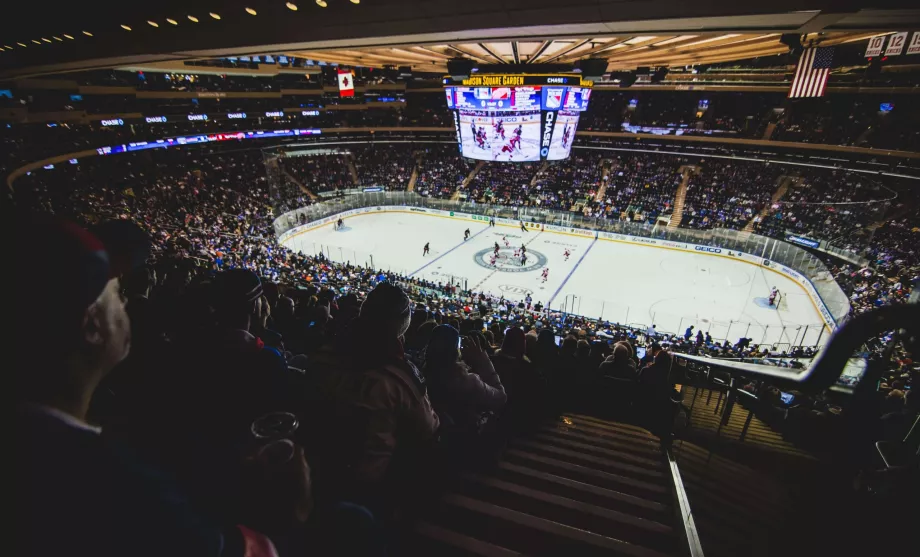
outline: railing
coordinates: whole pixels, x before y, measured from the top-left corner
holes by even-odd
[[[878,382],[890,368],[893,345],[902,338],[906,348],[920,336],[920,304],[885,307],[855,316],[839,327],[808,367],[798,370],[674,353],[668,382],[682,386],[680,397],[672,399],[675,420],[661,427],[669,454],[687,483],[687,505],[706,519],[695,523],[704,548],[732,543],[729,525],[740,524],[747,530],[733,533],[754,540],[793,536],[802,544],[821,543],[841,532],[832,530],[839,520],[819,521],[801,509],[826,508],[828,495],[832,493],[837,510],[826,509],[859,525],[878,508],[911,508],[912,502],[900,502],[916,474],[918,453],[916,436],[891,441],[889,454],[881,447]],[[888,331],[896,331],[886,350],[867,358],[858,352],[869,341]],[[790,524],[808,521],[811,541],[789,531]],[[886,455],[904,455],[905,466],[892,466]],[[861,379],[848,371],[861,361]],[[855,530],[846,537],[855,544],[860,531]],[[854,483],[866,486],[854,493]],[[878,550],[878,556],[898,553]],[[690,526],[692,515],[682,518]]]
[[[673,230],[639,223],[615,221],[563,211],[525,207],[498,206],[423,197],[413,192],[377,192],[343,196],[285,213],[274,221],[275,232],[281,242],[285,240],[288,232],[304,224],[315,222],[352,209],[380,206],[421,207],[476,216],[502,218],[539,224],[656,239],[656,243],[669,244],[678,249],[686,249],[688,244],[711,247],[703,251],[731,254],[748,254],[749,258],[775,269],[801,284],[803,288],[813,288],[819,300],[816,304],[828,323],[838,324],[845,320],[850,308],[848,298],[833,279],[822,261],[803,249],[779,240],[729,229],[699,230],[679,229]],[[709,332],[715,340],[735,342],[740,337],[752,338],[754,344],[770,344],[789,351],[796,346],[817,346],[827,337],[823,323],[816,323],[788,326],[766,326],[743,320],[723,320],[705,317],[688,317],[663,311],[640,315],[622,300],[570,296],[546,301],[550,309],[623,324],[633,322],[648,326],[655,322],[660,332],[681,333],[690,325]],[[372,260],[372,254],[360,254],[349,248],[341,248],[354,254],[346,259],[358,262]],[[338,246],[326,246],[328,256],[333,256]],[[412,275],[412,269],[391,269],[402,274]]]

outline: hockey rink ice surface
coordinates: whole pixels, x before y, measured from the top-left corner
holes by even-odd
[[[644,327],[653,322],[659,332],[682,333],[691,325],[711,334],[714,339],[735,342],[742,337],[752,338],[754,343],[784,343],[792,345],[823,343],[829,335],[821,332],[823,320],[809,297],[798,284],[780,274],[751,264],[727,258],[544,231],[522,231],[519,227],[503,226],[490,227],[482,223],[421,214],[387,212],[346,217],[342,230],[335,230],[332,223],[291,236],[284,245],[307,254],[323,253],[332,260],[370,266],[436,282],[465,280],[471,290],[522,301],[528,292],[534,300],[552,308],[617,323]],[[778,288],[787,298],[777,310],[767,302],[772,287]],[[529,259],[523,268],[513,254],[524,243]],[[502,247],[494,268],[490,260],[496,241]],[[469,227],[471,238],[463,242],[463,232]],[[542,281],[542,269],[549,268],[548,280]],[[430,254],[423,256],[423,245],[430,243]]]

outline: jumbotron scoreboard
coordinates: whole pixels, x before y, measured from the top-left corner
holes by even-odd
[[[529,74],[477,74],[461,80],[444,79],[447,106],[453,113],[458,143],[462,156],[478,160],[512,162],[552,161],[565,159],[569,156],[581,113],[587,109],[593,83],[585,80],[578,74],[533,75]]]

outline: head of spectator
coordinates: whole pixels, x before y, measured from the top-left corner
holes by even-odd
[[[18,399],[23,402],[36,404],[63,412],[81,421],[85,419],[93,392],[105,375],[128,355],[131,341],[130,325],[121,291],[120,276],[129,273],[136,261],[145,261],[150,242],[142,232],[123,244],[106,245],[95,235],[71,222],[48,216],[30,217],[17,220],[7,238],[16,238],[15,260],[29,271],[14,274],[19,283],[18,292],[40,291],[28,304],[14,304],[13,319],[17,326],[15,350],[43,354],[42,364],[20,370]]]
[[[520,358],[524,357],[526,348],[526,341],[524,332],[519,328],[513,327],[506,332],[501,346],[500,353],[506,357],[515,358]]]
[[[563,340],[561,348],[561,354],[568,357],[574,357],[576,353],[578,342],[577,338],[569,333]]]
[[[246,331],[250,330],[258,301],[261,299],[263,291],[261,280],[254,272],[242,268],[228,270],[217,275],[212,285],[212,304],[215,318],[219,326],[223,328]]]

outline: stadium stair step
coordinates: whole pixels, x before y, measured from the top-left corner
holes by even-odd
[[[407,186],[406,191],[410,192],[414,191],[419,175],[419,167],[417,163],[414,167]]]
[[[345,158],[348,162],[348,166],[353,183],[354,187],[360,187],[360,181],[355,163],[354,155],[349,155]]]
[[[673,508],[668,465],[656,438],[642,428],[579,415],[567,415],[558,421],[512,439],[499,462],[489,469],[464,472],[450,482],[432,512],[428,512],[413,525],[410,548],[418,555],[546,556],[573,555],[583,556],[610,555],[641,557],[673,556],[680,553],[680,540]]]
[[[544,161],[537,170],[534,174],[530,182],[531,189],[537,185],[542,173],[546,171],[550,164],[548,161]]]
[[[790,186],[795,181],[793,177],[783,175],[778,178],[777,183],[777,187],[771,198],[770,203],[763,208],[759,213],[746,224],[742,231],[745,232],[753,232],[755,224],[761,221],[771,213],[773,204],[774,204],[784,197]]]
[[[612,167],[611,161],[607,159],[602,159],[600,163],[601,169],[599,186],[595,195],[595,201],[601,202],[605,199],[608,180]]]
[[[455,191],[451,197],[451,201],[456,201],[460,199],[461,190],[467,187],[468,185],[475,177],[485,165],[487,161],[479,161],[476,165],[470,172],[466,178],[462,181],[459,188]]]
[[[675,194],[670,220],[667,226],[668,229],[674,229],[678,227],[682,220],[688,185],[691,175],[700,171],[699,167],[689,165],[685,165],[678,168],[681,175],[681,182]]]
[[[283,170],[283,174],[295,184],[306,194],[313,200],[319,199],[318,197],[314,192],[286,170]]]

